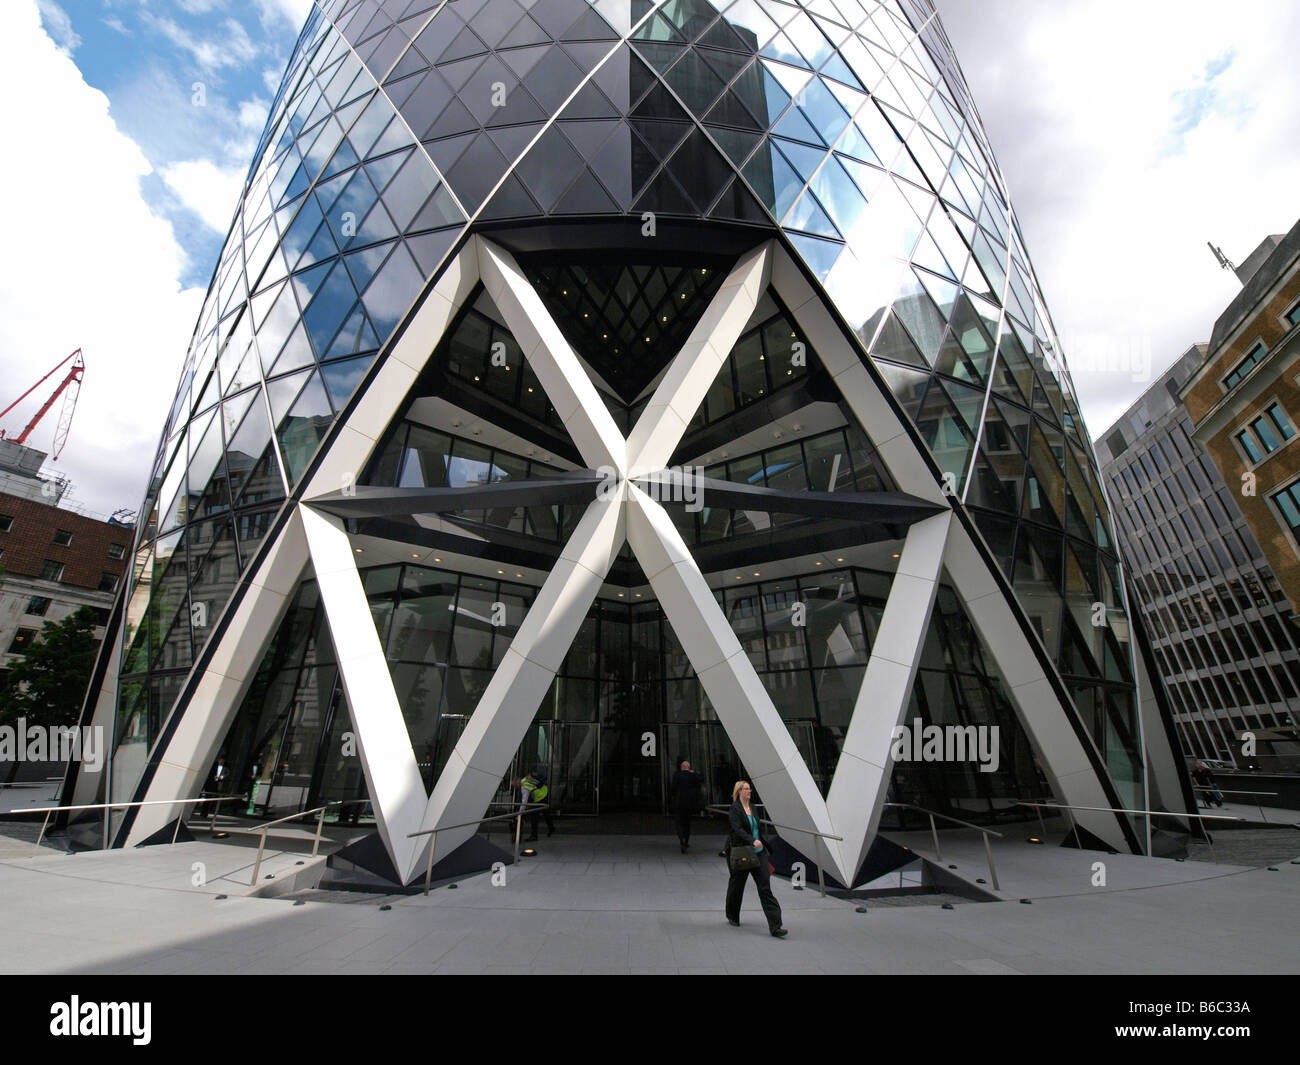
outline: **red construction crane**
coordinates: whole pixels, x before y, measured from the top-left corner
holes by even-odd
[[[16,443],[23,445],[37,425],[53,405],[60,395],[67,391],[52,445],[52,459],[57,460],[65,446],[78,397],[84,370],[84,362],[81,349],[77,349],[57,365],[9,406],[0,412],[0,418],[4,417],[64,366],[71,361],[72,365],[64,378],[49,398],[36,413],[19,436],[14,438]],[[8,439],[4,430],[0,429],[0,439]]]

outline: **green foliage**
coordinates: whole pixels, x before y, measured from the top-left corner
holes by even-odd
[[[21,716],[32,726],[77,725],[95,660],[97,644],[94,637],[95,611],[89,607],[83,607],[62,621],[47,621],[22,660],[11,668],[5,689],[0,692],[0,724],[12,724]]]

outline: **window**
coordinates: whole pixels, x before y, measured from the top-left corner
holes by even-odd
[[[58,546],[67,546],[71,545],[73,537],[72,532],[64,530],[57,530],[54,535],[53,543]]]
[[[1250,370],[1262,360],[1267,353],[1268,349],[1262,342],[1258,342],[1222,381],[1225,391],[1230,390],[1238,384],[1249,374]]]
[[[13,519],[11,516],[0,514],[0,532],[8,532],[12,529]]]
[[[108,558],[116,560],[124,559],[125,554],[125,549],[124,545],[118,544],[110,544],[108,550]]]
[[[51,560],[45,560],[40,575],[41,579],[53,581],[61,581],[63,577],[64,565],[63,563]]]
[[[16,633],[12,642],[8,649],[8,653],[15,654],[24,654],[36,637],[36,630],[25,628],[19,628]]]
[[[1247,430],[1242,430],[1234,437],[1252,464],[1260,462],[1264,454],[1255,442],[1251,434]]]
[[[1296,482],[1271,497],[1286,523],[1294,535],[1300,536],[1300,482]]]
[[[44,617],[52,601],[48,597],[34,596],[29,599],[25,612],[26,614],[38,617]]]
[[[98,590],[102,592],[112,592],[116,591],[119,577],[115,574],[104,572],[101,576],[98,587]]]
[[[1264,456],[1277,450],[1296,435],[1296,430],[1279,403],[1273,402],[1265,411],[1264,415],[1251,421],[1248,430],[1243,430],[1235,434],[1235,438],[1252,463],[1258,463]]]
[[[1300,302],[1298,302],[1283,316],[1286,322],[1293,326],[1300,324]]]
[[[1265,411],[1266,416],[1273,424],[1283,441],[1288,441],[1295,436],[1296,431],[1285,412],[1278,403],[1273,403]]]

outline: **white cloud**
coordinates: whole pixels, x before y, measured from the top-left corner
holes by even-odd
[[[214,72],[226,67],[237,67],[249,63],[257,56],[259,49],[251,40],[241,24],[233,18],[227,18],[223,24],[226,35],[222,38],[198,38],[169,18],[156,16],[145,10],[141,15],[143,21],[180,48],[190,53],[204,71]]]
[[[313,6],[312,0],[255,0],[262,23],[269,28],[273,24],[278,22],[282,26],[287,23],[295,30],[300,30]]]
[[[1241,8],[1204,0],[1129,2],[1118,0],[1078,0],[1044,5],[1033,0],[1001,0],[997,4],[939,0],[940,11],[1003,169],[1050,310],[1061,334],[1088,337],[1100,349],[1149,352],[1157,376],[1194,343],[1208,340],[1214,320],[1240,288],[1233,276],[1219,269],[1205,243],[1212,240],[1239,262],[1268,234],[1289,230],[1300,213],[1300,150],[1293,133],[1300,78],[1290,43],[1300,31],[1300,8],[1283,0],[1261,0]],[[1127,372],[1105,373],[1084,368],[1072,372],[1090,430],[1097,435],[1150,385]]]
[[[271,102],[256,96],[248,100],[241,101],[238,106],[238,121],[241,128],[258,135],[265,126]]]
[[[195,211],[205,223],[222,234],[226,233],[243,187],[245,169],[220,167],[208,159],[196,159],[163,166],[160,172],[162,178],[186,206]]]
[[[180,285],[185,257],[168,223],[149,212],[139,185],[151,167],[139,147],[119,131],[110,116],[107,97],[86,85],[77,67],[41,29],[35,0],[8,0],[0,6],[0,39],[5,40],[9,57],[0,67],[0,96],[10,100],[26,98],[33,84],[41,87],[40,107],[10,108],[5,135],[24,147],[24,160],[0,168],[0,202],[7,203],[4,236],[6,254],[0,258],[0,383],[15,396],[73,349],[83,348],[88,369],[68,444],[59,465],[77,486],[76,499],[103,514],[122,506],[137,508],[204,293]],[[54,428],[47,418],[31,440],[37,446],[47,448]],[[25,408],[8,417],[31,416]]]
[[[70,55],[81,43],[81,38],[73,29],[70,18],[55,0],[37,0],[37,4],[45,30],[57,43],[62,51]]]

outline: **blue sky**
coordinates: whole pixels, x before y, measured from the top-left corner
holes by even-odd
[[[148,3],[132,0],[43,0],[39,5],[45,30],[74,57],[86,83],[107,95],[117,127],[140,146],[155,171],[140,182],[148,206],[170,223],[188,258],[182,282],[206,286],[238,195],[237,183],[244,173],[308,6],[308,0],[176,0]]]
[[[6,108],[7,142],[24,146],[26,161],[0,168],[0,201],[8,205],[0,273],[0,408],[76,347],[86,352],[86,381],[60,471],[74,481],[73,501],[100,515],[139,505],[198,312],[270,103],[311,0],[0,0],[0,41],[6,42],[0,96],[28,103]],[[1214,320],[1239,289],[1204,246],[1211,240],[1240,263],[1266,234],[1287,231],[1300,215],[1300,149],[1294,131],[1300,84],[1292,43],[1300,37],[1300,6],[1291,0],[1254,0],[1238,6],[1202,0],[936,0],[1002,168],[1094,438],[1191,344],[1207,339]],[[18,431],[42,400],[35,396],[0,427]],[[52,414],[30,442],[47,449],[55,426]]]

